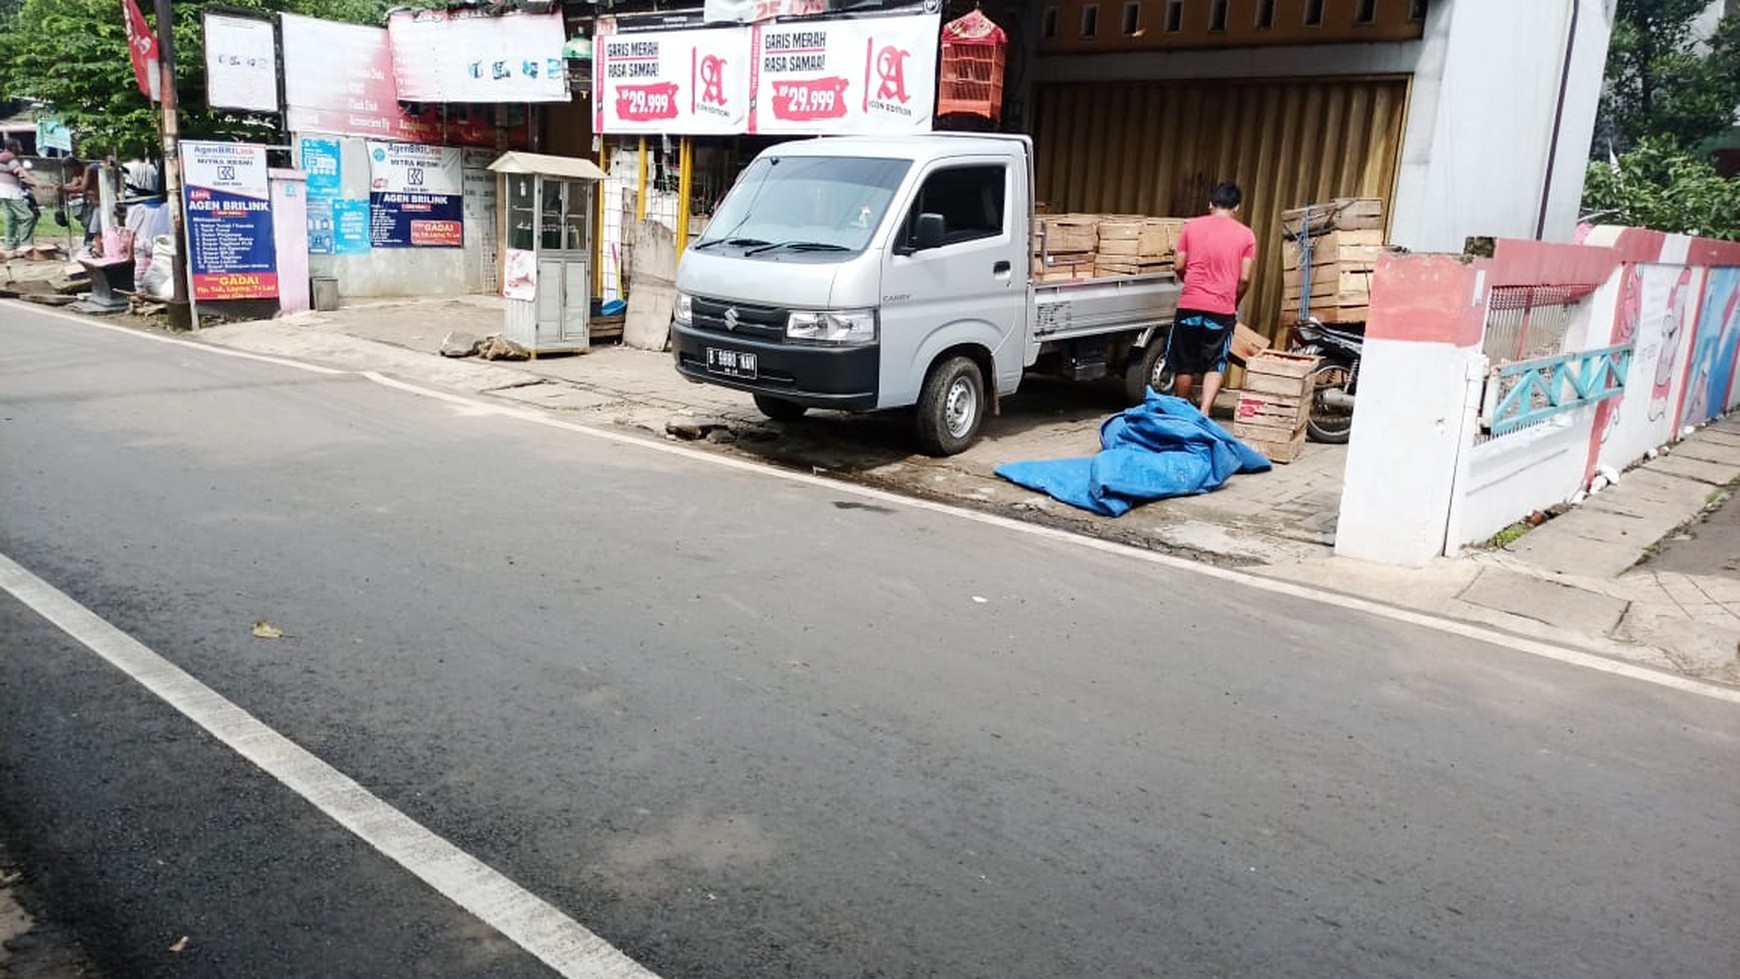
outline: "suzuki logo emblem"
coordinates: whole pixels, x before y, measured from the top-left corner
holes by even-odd
[[[739,315],[738,310],[734,307],[728,307],[723,316],[724,325],[727,330],[734,331],[737,327],[739,323]]]

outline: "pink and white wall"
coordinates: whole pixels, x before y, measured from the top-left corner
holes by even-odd
[[[1436,255],[1389,255],[1381,259],[1375,278],[1336,545],[1337,554],[1383,563],[1417,565],[1482,540],[1538,509],[1571,499],[1602,469],[1621,470],[1692,428],[1740,406],[1740,245],[1624,228],[1595,228],[1577,246],[1502,238],[1490,258]],[[1522,430],[1493,437],[1482,428],[1480,414],[1491,361],[1485,350],[1494,295],[1530,287],[1559,290],[1576,298],[1563,307],[1565,329],[1555,354],[1629,344],[1633,350],[1622,396],[1563,412]]]

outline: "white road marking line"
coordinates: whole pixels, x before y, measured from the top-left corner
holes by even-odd
[[[464,408],[468,416],[502,416],[679,457],[900,506],[934,512],[1242,585],[1250,588],[1355,611],[1469,639],[1533,656],[1740,705],[1740,690],[1593,654],[1569,647],[1521,637],[1478,625],[1309,586],[1216,566],[958,506],[898,494],[866,486],[778,468],[692,448],[556,418],[532,408],[500,404],[395,379],[373,371],[333,371],[291,361],[231,351],[216,346],[92,322],[84,318],[53,310],[68,320],[208,350],[330,373],[357,373],[381,385]]]
[[[658,979],[652,973],[537,896],[385,803],[349,778],[4,555],[0,553],[0,588],[169,704],[339,824],[555,970],[571,979]]]

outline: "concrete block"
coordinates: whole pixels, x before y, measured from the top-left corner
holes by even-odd
[[[1649,519],[1634,513],[1621,513],[1595,507],[1591,504],[1570,512],[1527,534],[1508,549],[1528,567],[1558,574],[1571,574],[1598,577],[1614,577],[1633,567],[1656,541],[1680,524],[1686,518],[1666,510]]]
[[[1675,447],[1668,457],[1686,457],[1732,467],[1740,468],[1740,446],[1730,446],[1716,440],[1696,436]]]
[[[1732,466],[1705,460],[1689,454],[1677,453],[1660,457],[1647,465],[1646,470],[1667,474],[1704,483],[1713,486],[1723,486],[1740,477],[1740,466]]]
[[[1623,600],[1531,576],[1487,567],[1459,597],[1462,601],[1534,620],[1575,633],[1606,635],[1617,626],[1629,605]]]

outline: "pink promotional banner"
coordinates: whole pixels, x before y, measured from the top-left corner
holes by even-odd
[[[387,30],[286,14],[279,14],[284,73],[286,128],[293,132],[366,137],[388,141],[446,145],[494,146],[496,129],[491,118],[453,112],[444,120],[438,106],[429,106],[420,114],[410,114],[400,106]]]
[[[732,135],[748,132],[750,107],[751,30],[747,28],[723,28],[605,35],[596,39],[594,51],[594,132],[611,134]]]
[[[753,102],[749,132],[763,134],[894,134],[929,131],[933,127],[940,14],[926,14],[785,22],[754,27]]]
[[[391,15],[388,22],[392,68],[400,98],[412,101],[448,103],[563,102],[570,100],[562,51],[566,39],[561,13],[538,15],[519,13],[490,16],[471,10],[399,10]]]

